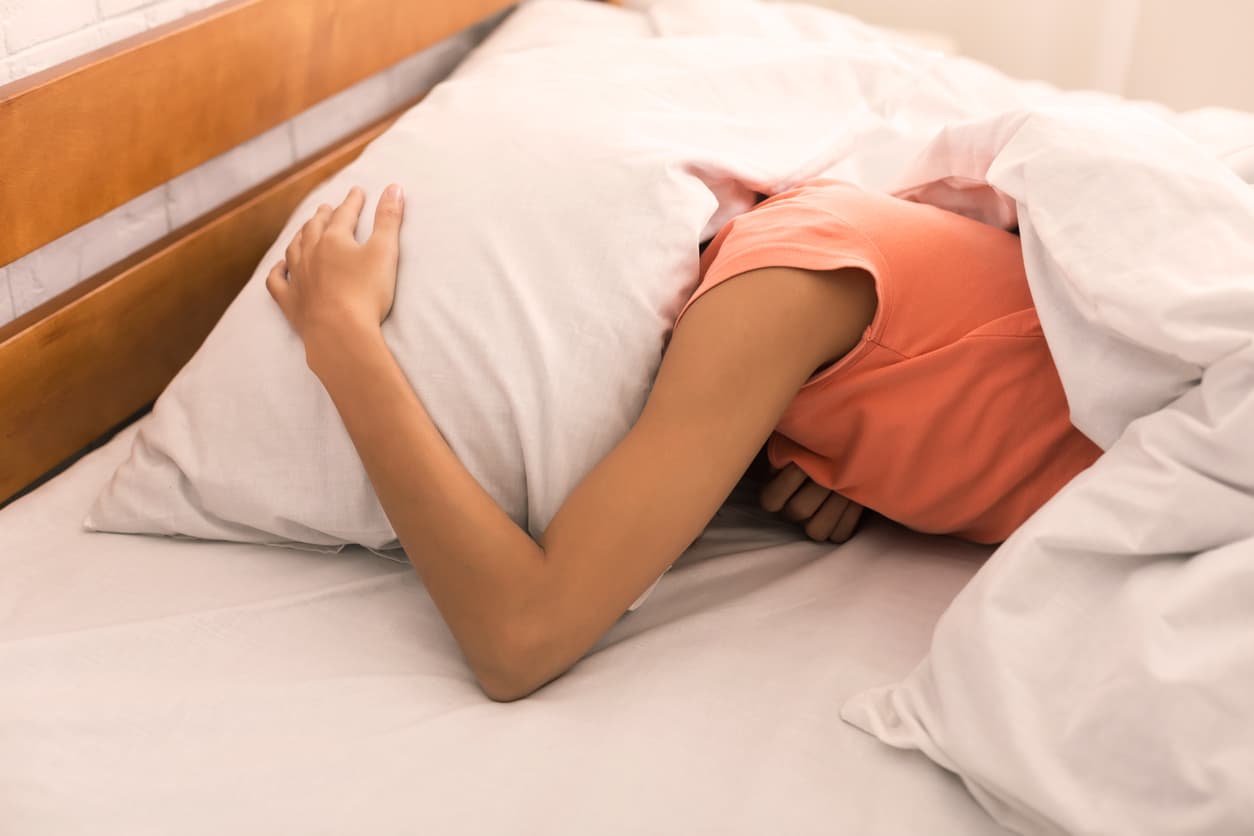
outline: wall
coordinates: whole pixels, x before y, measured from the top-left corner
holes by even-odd
[[[25,76],[86,52],[188,14],[212,4],[213,0],[0,0],[0,83]]]
[[[1178,108],[1211,104],[1254,112],[1254,7],[1254,3],[1243,0],[1141,0],[1142,7],[1135,50],[1129,69],[1126,95],[1158,99]]]
[[[499,17],[457,35],[366,80],[244,144],[139,197],[7,266],[0,266],[0,324],[9,321],[295,162],[372,122],[414,97],[449,73],[467,51],[486,35]],[[0,0],[0,85],[212,5],[213,0]]]
[[[1088,88],[1159,101],[1179,110],[1215,104],[1254,112],[1254,4],[1245,0],[944,0],[810,0],[877,24],[916,29],[929,29],[949,35],[961,54],[994,65],[1014,76],[1045,80],[1066,88]]]

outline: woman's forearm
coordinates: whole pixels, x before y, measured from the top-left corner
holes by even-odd
[[[361,244],[355,235],[366,200],[364,191],[354,186],[339,206],[321,205],[299,230],[266,278],[266,287],[292,328],[303,340],[309,366],[321,380],[339,412],[383,508],[410,559],[488,696],[512,699],[526,679],[543,624],[537,623],[545,568],[550,564],[543,549],[512,521],[470,475],[448,447],[383,340],[380,326],[392,308],[399,267],[399,243],[405,200],[399,184],[391,184],[379,198],[370,237]]]
[[[525,664],[522,659],[538,625],[530,624],[529,607],[545,556],[541,547],[505,514],[450,450],[384,341],[378,326],[343,324],[333,333],[306,339],[308,365],[320,379],[337,408],[384,509],[404,549],[485,689],[498,682],[506,690],[512,666]]]

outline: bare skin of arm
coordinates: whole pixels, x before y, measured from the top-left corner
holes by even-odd
[[[746,470],[802,384],[818,368],[840,357],[857,343],[876,309],[873,282],[862,270],[813,272],[780,267],[754,271],[724,282],[694,303],[674,332],[642,414],[624,439],[582,479],[537,541],[514,523],[466,470],[443,439],[383,339],[379,326],[390,310],[395,285],[402,203],[398,189],[381,197],[372,236],[364,246],[352,240],[365,197],[355,188],[338,208],[323,206],[302,229],[267,279],[267,288],[305,344],[307,361],[335,403],[381,503],[410,560],[457,641],[483,691],[495,701],[524,697],[572,667],[662,572],[696,539]]]

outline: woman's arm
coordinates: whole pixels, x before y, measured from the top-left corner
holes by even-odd
[[[382,198],[370,242],[360,247],[351,239],[364,199],[355,189],[338,209],[323,207],[298,235],[266,284],[305,343],[308,361],[334,401],[399,540],[462,649],[484,691],[493,699],[510,700],[526,695],[571,667],[701,532],[735,484],[812,370],[844,354],[858,341],[875,308],[870,278],[858,270],[823,274],[779,268],[758,271],[760,278],[727,281],[695,302],[674,333],[642,415],[624,439],[576,486],[537,543],[515,525],[458,461],[437,430],[381,337],[379,325],[392,305],[400,202]]]

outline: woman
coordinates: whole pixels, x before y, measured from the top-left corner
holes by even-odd
[[[305,345],[308,363],[338,408],[387,516],[487,696],[499,701],[522,698],[571,667],[703,530],[765,443],[772,466],[782,469],[763,492],[763,505],[805,524],[810,536],[841,541],[849,535],[862,505],[916,529],[990,543],[1000,541],[1101,452],[1069,423],[1066,401],[1031,303],[1018,237],[953,213],[821,179],[769,198],[723,227],[701,256],[701,283],[680,314],[644,410],[630,432],[575,488],[538,541],[519,528],[475,481],[445,443],[381,337],[380,326],[393,302],[403,201],[398,185],[384,190],[367,244],[353,240],[365,194],[354,188],[339,207],[321,206],[267,277],[268,289]]]

